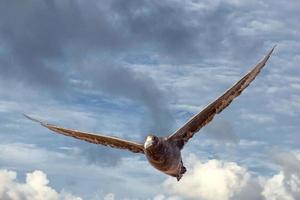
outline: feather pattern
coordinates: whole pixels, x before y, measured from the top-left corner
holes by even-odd
[[[70,129],[64,128],[54,125],[46,123],[36,119],[24,114],[24,116],[31,120],[39,123],[43,126],[55,132],[63,135],[72,137],[77,139],[86,141],[91,143],[104,145],[107,146],[114,147],[112,148],[126,149],[132,152],[137,153],[144,153],[144,149],[143,145],[116,137],[103,135],[101,134],[96,134]]]

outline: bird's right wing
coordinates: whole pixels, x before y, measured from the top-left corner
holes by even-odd
[[[213,120],[214,116],[219,113],[223,110],[237,97],[242,93],[244,89],[248,87],[249,85],[256,77],[265,65],[274,50],[275,45],[270,52],[256,65],[242,78],[237,82],[217,99],[211,103],[200,112],[194,116],[185,124],[173,134],[168,137],[168,140],[171,141],[176,142],[181,149],[188,141],[188,140],[192,138],[194,134],[198,132],[200,129]]]
[[[105,146],[109,146],[114,148],[125,149],[130,151],[134,153],[144,153],[144,148],[142,144],[137,143],[126,140],[121,139],[116,137],[90,133],[86,132],[64,128],[54,125],[46,123],[36,119],[24,114],[25,117],[31,120],[39,123],[43,126],[55,132],[63,135],[72,137],[77,139],[86,141],[91,143],[105,145]]]

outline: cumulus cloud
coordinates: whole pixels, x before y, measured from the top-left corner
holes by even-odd
[[[285,151],[281,152],[274,152],[273,160],[280,166],[282,170],[278,174],[274,175],[271,179],[267,181],[266,186],[264,189],[263,193],[267,200],[281,200],[279,199],[288,200],[296,200],[300,198],[300,159],[294,152]]]
[[[185,198],[207,200],[236,200],[240,199],[253,200],[295,200],[299,199],[300,189],[300,177],[298,171],[288,174],[284,171],[281,171],[271,177],[263,176],[253,176],[250,171],[234,162],[230,162],[219,160],[209,160],[206,162],[202,162],[193,155],[191,155],[188,160],[187,165],[189,169],[179,183],[170,178],[164,182],[164,187],[168,192]],[[300,161],[296,159],[294,163]]]
[[[49,186],[49,181],[45,173],[37,170],[31,173],[26,173],[26,179],[25,183],[22,183],[17,180],[17,173],[14,171],[5,170],[1,169],[0,172],[0,199],[11,200],[81,200],[81,198],[75,196],[70,193],[64,191],[58,192]]]
[[[264,189],[262,193],[267,200],[295,200],[291,194],[292,193],[289,193],[284,183],[285,177],[282,171],[279,174],[275,175],[269,180],[267,181]],[[298,190],[300,189],[299,187]]]
[[[161,194],[158,195],[153,198],[153,200],[181,200],[181,198],[177,196],[168,196]]]
[[[272,176],[253,175],[251,171],[235,162],[231,162],[215,159],[206,161],[202,161],[192,154],[187,159],[186,164],[188,168],[188,171],[179,183],[173,178],[168,178],[163,184],[160,193],[150,198],[148,196],[144,198],[155,200],[180,200],[184,199],[207,200],[279,200],[298,200],[300,189],[300,178],[297,166],[299,159],[294,153],[290,152],[279,153],[279,157],[283,157],[287,166],[281,166],[283,170],[280,171]],[[104,200],[127,199],[132,199],[126,197],[127,194],[121,196],[116,193],[109,193],[103,196]],[[288,174],[286,168],[290,169]]]
[[[104,196],[104,200],[114,200],[115,199],[115,195],[112,193],[108,193],[108,194]]]
[[[179,183],[174,182],[172,179],[168,179],[165,183],[166,188],[170,191],[175,193],[186,197],[195,199],[216,200],[229,200],[245,186],[250,176],[246,169],[232,162],[225,162],[217,160],[210,160],[206,163],[202,163],[201,161],[197,160],[195,156],[191,156],[188,161],[189,171]]]

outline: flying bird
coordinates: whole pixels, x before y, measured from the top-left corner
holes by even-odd
[[[43,126],[57,133],[75,138],[80,140],[84,140],[91,143],[103,145],[121,149],[125,149],[135,153],[139,153],[144,154],[149,162],[153,167],[166,174],[177,178],[178,182],[186,171],[182,161],[181,151],[187,143],[200,129],[213,120],[214,116],[226,108],[236,97],[240,95],[245,88],[255,79],[270,57],[275,47],[275,45],[262,60],[258,62],[255,66],[230,88],[215,100],[209,104],[200,112],[195,115],[176,131],[171,135],[164,137],[160,137],[153,135],[148,135],[145,140],[144,144],[134,142],[111,136],[80,131],[61,127],[41,121],[24,114],[29,119],[38,122]]]

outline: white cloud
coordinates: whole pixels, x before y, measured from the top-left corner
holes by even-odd
[[[52,180],[51,185],[56,186],[60,192],[62,186],[69,191],[75,191],[78,195],[88,199],[102,200],[107,193],[112,193],[116,196],[114,198],[118,200],[120,196],[126,196],[126,195],[140,199],[144,196],[150,197],[154,196],[155,192],[159,189],[159,185],[154,185],[154,184],[158,182],[159,174],[163,180],[164,175],[153,169],[144,159],[140,159],[138,156],[132,157],[123,157],[120,162],[120,165],[113,167],[105,167],[97,165],[92,165],[86,162],[77,155],[75,147],[70,150],[61,150],[59,152],[42,148],[35,145],[19,143],[14,143],[12,144],[0,144],[0,161],[2,168],[11,169],[17,171],[32,171],[35,169],[39,169],[47,173]],[[135,186],[139,186],[137,191]],[[152,187],[147,186],[149,185],[153,185]]]
[[[287,170],[287,166],[280,166],[284,169],[271,177],[261,176],[255,177],[245,168],[234,162],[228,162],[220,160],[209,160],[206,162],[202,162],[193,155],[189,156],[187,164],[189,170],[182,179],[178,182],[171,178],[168,178],[163,184],[167,192],[185,198],[207,200],[234,200],[238,199],[265,200],[298,200],[300,196],[300,175],[298,171]],[[157,196],[158,199],[164,199],[164,196]],[[299,161],[295,160],[293,165]],[[288,166],[288,161],[284,163]]]
[[[164,183],[167,189],[172,192],[183,196],[189,198],[201,199],[210,200],[228,200],[241,190],[246,184],[250,176],[246,169],[232,162],[227,162],[216,160],[210,160],[205,163],[203,163],[195,158],[195,156],[190,156],[188,163],[189,167],[189,171],[182,179],[179,183],[178,183],[172,179],[169,179]]]
[[[298,156],[296,150],[295,152],[291,151],[287,151],[285,152],[274,152],[274,160],[277,164],[281,166],[282,170],[271,178],[266,182],[265,187],[263,193],[267,200],[296,200],[300,199],[300,170],[299,172],[300,164],[300,160]]]
[[[11,200],[81,200],[81,198],[73,195],[67,192],[63,191],[59,193],[49,186],[49,181],[45,173],[41,171],[35,171],[31,173],[27,173],[25,183],[18,182],[17,177],[17,173],[14,171],[0,170],[0,199]]]
[[[281,171],[280,173],[274,176],[266,182],[266,184],[262,194],[268,200],[295,200],[292,196],[286,189],[284,185],[284,175]]]
[[[165,195],[161,194],[158,195],[153,198],[153,200],[181,200],[181,198],[176,196],[171,196],[169,197]]]
[[[112,193],[108,193],[104,198],[104,200],[115,200],[115,195]]]
[[[182,200],[180,199],[223,200],[295,200],[299,199],[300,190],[299,157],[299,152],[295,151],[294,152],[276,153],[276,163],[281,166],[282,171],[271,177],[260,175],[258,177],[251,175],[251,171],[242,166],[237,163],[214,159],[203,162],[193,155],[188,156],[185,162],[188,171],[179,183],[173,178],[168,178],[163,184],[164,188],[157,184],[157,179],[149,180],[150,175],[154,176],[156,172],[143,160],[136,158],[124,158],[119,169],[110,168],[108,169],[84,165],[80,162],[74,162],[73,157],[69,155],[70,158],[62,153],[57,153],[44,151],[34,146],[30,145],[13,144],[11,148],[17,151],[8,151],[10,146],[0,145],[2,162],[7,163],[7,159],[12,160],[20,160],[15,163],[25,162],[24,157],[29,155],[37,161],[27,165],[33,165],[52,174],[63,172],[63,176],[68,177],[76,175],[79,180],[84,180],[87,170],[94,175],[94,181],[88,183],[91,193],[97,188],[104,192],[111,191],[111,193],[102,193],[96,199],[114,200],[125,199],[141,199],[143,193],[146,199],[157,200]],[[37,171],[28,174],[24,183],[21,183],[16,177],[16,171],[0,170],[0,199],[11,200],[25,200],[29,199],[38,200],[47,193],[47,200],[75,200],[80,199],[65,191],[58,192],[49,186],[49,182],[45,174],[41,171]],[[116,185],[112,188],[107,188],[97,180],[115,180],[110,176],[104,176],[111,173],[116,175],[112,177],[122,177],[127,174],[126,180],[127,184]],[[50,165],[49,168],[44,168],[37,163],[46,161],[42,157],[55,161],[57,166]],[[60,161],[68,159],[69,165],[66,166]],[[143,178],[135,176],[144,172]],[[121,187],[125,193],[117,193]],[[45,164],[48,166],[51,162],[48,160]],[[139,185],[139,190],[136,192],[136,185]],[[136,166],[143,166],[137,170]],[[119,183],[123,179],[117,179]],[[141,182],[146,184],[142,186]],[[256,142],[252,145],[256,146]],[[98,184],[96,188],[94,184]]]

